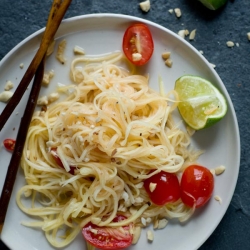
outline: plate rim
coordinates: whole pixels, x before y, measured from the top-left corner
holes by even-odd
[[[231,202],[237,184],[240,168],[241,149],[240,134],[237,116],[235,111],[234,106],[226,87],[218,74],[212,67],[204,56],[199,53],[197,53],[197,49],[191,44],[187,41],[171,30],[159,24],[149,20],[134,16],[122,14],[108,13],[95,13],[91,14],[87,14],[79,15],[67,18],[63,20],[58,30],[63,29],[64,25],[79,20],[93,18],[119,18],[125,21],[130,22],[128,21],[134,22],[138,21],[153,26],[166,32],[173,36],[191,49],[193,53],[199,56],[205,63],[219,83],[219,87],[223,89],[223,91],[226,95],[227,102],[230,107],[230,109],[231,113],[234,123],[237,141],[235,142],[236,146],[237,166],[237,177],[234,182],[230,189],[231,189],[232,195],[228,201],[225,207],[226,207],[220,219],[217,220],[217,223],[214,223],[213,227],[211,227],[211,231],[207,232],[207,236],[203,239],[196,242],[196,247],[198,248],[203,245],[205,241],[209,238],[218,226],[225,215]],[[21,41],[15,46],[1,59],[0,64],[0,69],[5,63],[8,58],[24,45],[32,39],[37,37],[45,31],[45,27],[44,27],[34,32]],[[8,246],[8,242],[3,239],[1,233],[0,237],[3,242]],[[55,38],[57,38],[57,34],[56,32]]]

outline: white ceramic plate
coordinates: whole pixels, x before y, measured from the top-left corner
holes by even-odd
[[[227,209],[233,194],[238,175],[240,158],[240,143],[238,126],[236,117],[232,103],[224,85],[215,71],[201,54],[186,41],[167,29],[154,23],[128,16],[108,14],[99,14],[75,17],[64,21],[59,30],[56,37],[57,42],[64,38],[67,40],[66,58],[68,59],[66,65],[60,65],[55,59],[54,55],[50,56],[46,64],[46,70],[54,69],[55,75],[49,88],[43,88],[41,94],[54,91],[58,82],[66,84],[70,82],[69,77],[69,68],[70,62],[73,57],[73,49],[76,44],[83,47],[87,54],[96,55],[122,49],[122,40],[125,29],[134,21],[145,22],[151,30],[155,44],[155,50],[150,62],[141,70],[150,74],[150,86],[158,90],[158,76],[161,75],[164,81],[166,91],[173,89],[175,80],[184,74],[198,75],[212,81],[226,97],[228,104],[228,111],[225,118],[211,128],[196,132],[192,142],[195,147],[207,150],[198,161],[209,168],[213,168],[222,164],[226,167],[226,171],[220,176],[215,178],[215,186],[214,195],[219,195],[222,199],[222,204],[212,199],[204,208],[198,209],[195,214],[187,223],[183,224],[171,221],[165,229],[154,232],[154,239],[153,243],[148,243],[146,237],[146,231],[143,231],[138,244],[128,249],[163,249],[165,245],[169,250],[193,250],[199,248],[211,234],[219,223]],[[7,246],[13,250],[45,250],[53,249],[47,242],[42,231],[23,227],[19,221],[32,220],[19,210],[15,202],[16,191],[25,183],[21,169],[18,174],[1,237]],[[16,87],[33,57],[38,47],[42,31],[40,30],[26,39],[13,49],[0,63],[0,91],[4,90],[5,80],[11,80]],[[21,102],[12,115],[7,124],[0,133],[0,142],[8,137],[15,138],[28,95],[28,90]],[[0,153],[0,164],[1,168],[0,183],[1,192],[11,154],[2,149]],[[166,67],[161,57],[162,51],[170,51],[173,62],[173,68]],[[81,234],[67,249],[84,250],[85,246]],[[21,63],[25,64],[23,70],[18,67]],[[4,108],[4,104],[0,102],[0,111]]]

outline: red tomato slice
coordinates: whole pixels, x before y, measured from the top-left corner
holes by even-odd
[[[7,150],[12,151],[14,150],[15,144],[17,142],[13,139],[5,139],[3,142],[4,145]]]
[[[60,167],[64,169],[64,167],[61,160],[58,155],[57,152],[56,148],[51,148],[52,153],[51,151],[51,153],[54,158],[56,162]],[[74,175],[74,170],[77,169],[73,166],[70,166],[70,170],[69,173],[73,175]]]
[[[129,229],[129,225],[127,226],[122,226],[123,230],[120,230],[116,228],[99,227],[99,226],[92,224],[94,223],[89,222],[82,230],[83,237],[84,237],[86,241],[97,248],[111,250],[116,250],[125,248],[131,245],[132,244],[133,236],[130,234]],[[112,221],[117,222],[126,219],[126,217],[122,215],[117,215],[115,219]],[[92,229],[96,229],[96,233],[92,231],[95,231]]]
[[[149,29],[146,25],[139,23],[129,26],[125,32],[123,39],[123,49],[124,53],[130,62],[136,65],[140,66],[145,64],[148,62],[152,55],[154,50],[154,45],[151,33]],[[142,56],[140,60],[133,60],[133,55],[134,53],[138,53]]]
[[[174,174],[161,171],[160,173],[156,174],[149,178],[144,181],[144,187],[146,190],[152,202],[157,205],[163,205],[170,202],[174,202],[178,200],[180,197],[180,187],[178,179],[176,175]],[[150,188],[150,183],[152,183],[151,185],[155,185],[156,183],[155,189],[151,192]]]
[[[211,197],[214,187],[214,178],[210,170],[202,166],[196,165],[191,165],[185,169],[182,176],[181,183],[181,198],[184,204],[185,204],[190,207],[196,206],[195,207],[197,208],[202,206],[208,202],[208,201]]]

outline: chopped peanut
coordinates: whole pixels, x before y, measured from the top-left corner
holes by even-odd
[[[173,63],[171,59],[170,58],[165,61],[165,65],[169,67],[170,68],[171,68]]]
[[[141,233],[141,227],[135,227],[133,233],[133,237],[132,244],[136,244],[138,241],[140,237]]]
[[[227,44],[227,46],[231,48],[232,47],[234,47],[234,42],[230,41],[229,41],[225,44]]]
[[[250,41],[250,32],[248,32],[247,35],[248,40]]]
[[[220,196],[216,195],[215,197],[214,195],[214,199],[220,203],[221,204],[222,204],[222,200]]]
[[[37,101],[37,105],[39,106],[48,105],[48,97],[47,96],[44,96],[40,97]]]
[[[178,35],[182,37],[183,38],[185,38],[185,30],[180,30],[178,33]]]
[[[13,84],[11,81],[7,81],[5,86],[4,90],[8,91],[13,88],[14,85]]]
[[[13,92],[9,91],[2,91],[4,92],[0,93],[0,102],[8,102],[11,97],[13,96]]]
[[[141,2],[139,5],[142,11],[147,12],[150,10],[150,0],[146,0],[146,1]]]
[[[189,36],[189,40],[194,40],[194,39],[196,35],[196,29],[192,30]]]
[[[162,54],[162,58],[165,60],[169,58],[170,58],[171,52],[165,52],[163,53]]]
[[[182,14],[180,8],[175,8],[174,10],[176,17],[179,17],[177,18],[181,17]]]
[[[155,189],[157,185],[157,183],[152,183],[152,181],[149,185],[149,188],[152,193]]]
[[[84,49],[76,45],[74,48],[74,50],[73,50],[75,55],[84,55],[85,53]]]
[[[64,53],[66,46],[66,40],[62,40],[59,44],[58,47],[56,57],[60,63],[64,64],[66,61],[65,56],[64,58]]]
[[[164,219],[160,219],[162,220],[159,220],[158,229],[162,229],[165,228],[168,223],[168,220]]]
[[[225,169],[226,169],[225,166],[221,165],[222,166],[219,166],[214,169],[215,171],[215,175],[219,175],[223,173],[224,173]]]
[[[153,232],[150,230],[148,230],[147,233],[147,239],[152,242],[154,238]]]

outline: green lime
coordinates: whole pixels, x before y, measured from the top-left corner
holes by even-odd
[[[225,98],[213,84],[207,80],[197,76],[185,75],[176,80],[175,85],[175,91],[178,93],[180,101],[178,105],[179,112],[186,123],[191,127],[196,130],[206,128],[212,125],[220,120],[225,116],[227,109],[227,104]]]
[[[227,0],[199,0],[203,5],[212,10],[216,10],[220,8],[221,7],[226,4]]]

